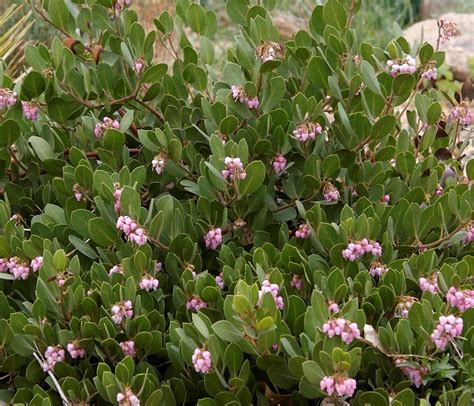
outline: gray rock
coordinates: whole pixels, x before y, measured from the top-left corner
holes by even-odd
[[[446,51],[446,64],[453,73],[455,79],[463,81],[469,78],[470,74],[468,63],[469,58],[474,60],[474,14],[468,14],[446,13],[439,18],[449,20],[457,23],[457,36],[447,42],[440,45],[440,50]],[[438,33],[437,19],[429,19],[417,23],[408,28],[405,32],[406,39],[411,43],[422,39],[430,43],[436,48]]]

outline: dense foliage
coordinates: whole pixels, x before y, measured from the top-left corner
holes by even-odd
[[[470,405],[474,375],[473,202],[474,163],[462,159],[468,142],[463,131],[473,118],[461,91],[453,101],[436,90],[436,76],[445,56],[429,44],[409,44],[398,31],[384,50],[362,41],[350,25],[361,4],[358,0],[330,0],[314,8],[308,27],[283,44],[270,16],[276,0],[227,0],[227,15],[241,29],[224,61],[216,61],[217,20],[213,12],[190,0],[176,1],[176,16],[166,12],[155,19],[156,30],[146,34],[126,0],[49,0],[33,4],[36,15],[59,30],[49,49],[41,44],[24,49],[30,69],[16,81],[0,72],[0,399],[14,404],[227,405],[268,404]],[[158,40],[174,58],[172,66],[153,61],[154,45]],[[440,41],[449,40],[455,28],[448,21],[440,22]]]

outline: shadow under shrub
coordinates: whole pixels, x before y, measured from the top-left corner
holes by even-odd
[[[0,342],[0,399],[11,404],[116,404],[125,405],[316,404],[389,405],[470,404],[474,364],[472,218],[474,163],[461,160],[467,144],[460,132],[473,121],[468,100],[449,100],[433,86],[444,55],[429,44],[409,44],[398,32],[384,50],[360,40],[350,25],[361,4],[357,1],[330,0],[314,9],[306,31],[299,31],[292,40],[282,43],[270,17],[275,2],[227,1],[227,13],[241,31],[223,61],[215,61],[214,47],[218,34],[215,13],[187,0],[177,1],[175,18],[166,12],[155,19],[156,30],[146,34],[125,0],[75,1],[49,0],[44,9],[37,5],[37,17],[48,21],[59,30],[50,47],[28,45],[24,52],[31,70],[16,82],[0,72]],[[175,60],[172,66],[153,61],[155,41],[161,41]],[[440,23],[440,34],[448,40],[450,25]]]

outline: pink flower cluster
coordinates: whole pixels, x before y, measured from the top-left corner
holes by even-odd
[[[293,132],[293,137],[299,141],[304,142],[308,140],[314,140],[317,135],[322,133],[322,126],[318,123],[307,122],[300,124]]]
[[[224,289],[225,285],[222,271],[220,274],[215,277],[215,281],[217,285],[220,289]]]
[[[158,289],[159,283],[158,279],[157,279],[151,275],[147,274],[142,277],[142,278],[139,284],[140,289],[143,289],[147,291],[153,291],[157,289]]]
[[[199,296],[198,296],[193,295],[188,301],[187,300],[186,307],[188,310],[198,312],[201,308],[205,308],[207,307],[207,303],[202,300]]]
[[[416,367],[406,366],[399,366],[405,362],[405,358],[395,358],[395,364],[400,367],[402,372],[412,383],[416,388],[422,387],[424,377],[428,374],[429,371],[427,366],[420,366]]]
[[[7,264],[8,271],[13,275],[15,279],[20,280],[25,280],[29,277],[30,273],[30,269],[29,267],[26,263],[22,262],[20,258],[16,257],[11,257],[13,258],[10,258]]]
[[[245,93],[243,87],[234,85],[232,87],[231,85],[232,96],[236,102],[245,103],[247,104],[248,108],[253,109],[258,109],[259,105],[259,101],[258,97],[248,97]]]
[[[133,357],[136,355],[135,344],[133,340],[129,340],[127,341],[123,341],[119,343],[119,345],[121,348],[125,356],[128,356]]]
[[[31,260],[30,266],[33,272],[37,272],[42,267],[43,263],[43,258],[42,256],[38,256]]]
[[[6,107],[12,106],[16,104],[17,100],[17,93],[8,89],[4,88],[0,88],[0,110],[5,108]]]
[[[118,120],[115,120],[108,117],[104,117],[104,119],[96,124],[94,129],[94,133],[97,139],[99,139],[102,137],[106,130],[110,129],[114,129],[118,130],[120,128],[120,124]]]
[[[268,280],[264,280],[262,283],[261,288],[259,292],[259,303],[261,303],[263,299],[263,295],[269,292],[272,296],[278,309],[283,310],[284,306],[284,303],[283,298],[279,293],[279,286],[276,284],[271,284]]]
[[[109,271],[109,276],[112,276],[112,274],[117,273],[124,275],[123,274],[123,269],[121,265],[114,265]]]
[[[437,68],[433,66],[426,69],[425,69],[421,75],[422,79],[429,80],[436,80],[438,76]]]
[[[293,277],[290,283],[290,285],[291,287],[296,289],[299,290],[302,288],[302,280],[300,276],[298,275],[293,275]]]
[[[325,201],[329,203],[338,201],[340,197],[340,194],[336,187],[330,183],[327,183],[324,188],[324,197]]]
[[[401,296],[398,301],[395,310],[395,314],[396,316],[405,318],[409,316],[408,315],[410,309],[417,300],[415,297],[411,296]]]
[[[256,49],[256,54],[257,56],[261,61],[263,63],[270,60],[274,60],[276,57],[276,52],[277,50],[281,50],[281,46],[277,43],[272,41],[266,41]]]
[[[462,312],[470,308],[474,307],[474,290],[459,290],[454,287],[450,287],[446,295],[446,300],[453,306],[458,308]]]
[[[115,189],[113,194],[114,200],[114,209],[116,213],[120,213],[121,211],[121,201],[120,201],[122,190],[123,192],[123,188],[120,187],[120,184],[116,183],[115,185]]]
[[[129,318],[133,317],[133,307],[132,303],[129,299],[128,301],[116,303],[111,309],[112,316],[111,317],[114,322],[114,323],[118,325],[122,323],[123,318]]]
[[[116,399],[117,401],[120,406],[140,406],[140,401],[138,397],[134,394],[130,388],[126,388],[124,391],[117,394]]]
[[[448,117],[448,121],[455,122],[459,121],[460,124],[464,126],[470,125],[474,118],[474,114],[470,109],[467,103],[463,102],[458,105],[453,107],[450,112]]]
[[[29,120],[36,121],[38,120],[39,108],[37,104],[30,102],[23,101],[22,104],[22,108],[24,116]]]
[[[140,227],[137,223],[128,216],[120,216],[117,221],[116,228],[120,230],[124,233],[127,240],[141,246],[147,243],[147,235],[144,229]]]
[[[457,32],[456,28],[457,24],[457,23],[448,20],[444,20],[443,19],[439,20],[437,24],[438,24],[439,35],[442,42],[446,42],[450,40],[452,38],[456,36]]]
[[[370,267],[369,272],[372,277],[379,277],[388,272],[388,268],[383,264],[382,264],[379,262],[373,262]]]
[[[58,346],[48,346],[44,354],[45,361],[43,362],[42,367],[43,371],[46,372],[50,370],[53,370],[56,363],[59,362],[63,362],[65,359],[65,351],[62,347]]]
[[[221,171],[222,175],[225,179],[229,178],[232,180],[238,180],[236,179],[244,180],[246,177],[246,173],[240,158],[235,158],[227,157],[223,160],[227,168]]]
[[[218,227],[219,228],[211,228],[207,233],[204,238],[206,248],[215,250],[216,249],[222,244],[223,240],[222,229]]]
[[[347,248],[342,251],[342,255],[345,259],[350,261],[354,261],[366,254],[371,254],[376,257],[382,256],[382,249],[380,243],[373,241],[364,238],[363,240],[359,241],[350,242],[347,247]]]
[[[121,11],[125,8],[131,5],[132,1],[133,0],[115,0],[114,6],[116,10],[120,12]]]
[[[388,205],[391,199],[390,195],[388,194],[387,194],[382,197],[381,202],[387,205]]]
[[[354,339],[360,338],[360,332],[358,328],[357,324],[343,318],[329,319],[323,326],[323,332],[327,334],[329,338],[331,338],[337,335],[341,336],[341,338],[346,344],[350,344]]]
[[[438,349],[445,350],[449,342],[462,334],[463,326],[463,319],[450,314],[449,316],[439,316],[439,322],[432,334],[431,337],[432,340]]]
[[[165,168],[167,163],[167,159],[165,154],[163,153],[158,154],[160,155],[155,156],[153,160],[152,161],[152,170],[154,170],[158,175],[162,174]]]
[[[86,350],[78,345],[76,342],[72,342],[67,344],[67,350],[70,354],[71,358],[76,359],[84,358],[86,355]]]
[[[193,355],[192,356],[192,361],[196,372],[203,373],[208,373],[210,370],[212,366],[211,353],[208,351],[204,349],[196,348]]]
[[[340,309],[337,303],[331,300],[329,300],[328,303],[328,311],[331,313],[336,313],[340,311]]]
[[[412,56],[408,55],[402,60],[387,60],[387,66],[390,70],[390,74],[394,77],[401,73],[410,73],[412,74],[416,72],[416,61]]]
[[[419,278],[419,285],[421,290],[424,291],[428,291],[434,293],[440,292],[439,291],[437,280],[438,274],[439,273],[435,272],[434,273],[427,277],[428,278],[422,277]]]
[[[467,228],[466,233],[463,240],[464,244],[467,245],[473,242],[474,242],[474,225],[470,225],[468,229]]]
[[[287,162],[286,158],[283,155],[279,154],[278,154],[273,158],[272,162],[272,166],[275,173],[278,174],[282,172],[283,172]]]
[[[347,396],[352,397],[355,391],[357,383],[354,379],[339,375],[335,375],[330,377],[326,376],[320,381],[320,389],[325,392],[330,396],[336,394],[339,396]]]
[[[311,234],[311,230],[310,226],[306,223],[299,225],[298,230],[295,231],[295,236],[296,238],[305,239],[309,238]]]
[[[436,196],[438,196],[442,195],[443,191],[444,190],[442,186],[438,184],[434,192],[435,197]]]

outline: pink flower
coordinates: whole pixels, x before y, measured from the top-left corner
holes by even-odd
[[[337,319],[331,319],[324,323],[323,328],[323,332],[327,334],[329,338],[331,338],[337,335],[341,337],[341,338],[346,344],[350,344],[354,339],[360,338],[360,332],[356,323],[352,323],[351,321],[343,319],[342,317]]]
[[[144,67],[145,67],[145,62],[141,59],[137,59],[139,60],[134,61],[133,66],[133,70],[139,75],[141,74]]]
[[[259,101],[258,97],[255,97],[251,98],[247,98],[247,105],[249,109],[258,109],[259,105]]]
[[[207,233],[204,238],[206,248],[215,250],[216,249],[222,244],[223,240],[222,229],[220,228],[211,228]]]
[[[453,107],[450,112],[448,118],[448,122],[459,122],[462,126],[466,126],[470,124],[474,120],[474,116],[473,112],[469,108],[469,103],[463,102],[458,105]]]
[[[145,230],[142,228],[133,220],[128,216],[120,216],[117,221],[116,228],[120,230],[124,233],[126,239],[131,242],[136,244],[139,246],[146,244],[148,238]]]
[[[161,272],[161,271],[163,267],[162,263],[161,262],[157,262],[155,266],[155,272],[157,273]]]
[[[15,105],[17,102],[17,93],[8,89],[4,88],[0,88],[0,110],[4,109],[5,107],[9,107]]]
[[[76,342],[71,342],[67,344],[67,350],[72,358],[74,359],[83,358],[86,356],[86,350],[78,345]]]
[[[370,275],[373,277],[379,277],[388,272],[388,268],[383,264],[382,264],[379,262],[373,262],[369,270]]]
[[[109,271],[109,276],[112,276],[112,274],[117,273],[124,275],[123,274],[123,270],[121,266],[122,265],[114,265]]]
[[[382,256],[382,249],[380,243],[366,239],[359,241],[350,242],[347,247],[347,248],[342,251],[343,258],[352,262],[356,260],[366,254],[371,254],[376,257]]]
[[[426,69],[425,69],[421,75],[421,78],[427,80],[436,80],[438,76],[437,68],[433,66]]]
[[[293,275],[293,277],[290,283],[290,286],[298,290],[300,290],[302,287],[302,280],[300,276],[298,275]]]
[[[395,77],[400,73],[408,73],[412,74],[416,72],[416,62],[414,58],[408,55],[402,60],[387,60],[387,67],[389,68],[391,76]]]
[[[142,278],[140,282],[139,287],[147,291],[153,291],[157,289],[158,289],[159,283],[158,279],[157,279],[150,275],[146,274]]]
[[[162,153],[158,154],[160,155],[155,156],[153,160],[152,161],[152,170],[154,170],[158,175],[162,174],[166,166],[167,162],[167,158],[166,154]]]
[[[442,19],[438,21],[438,23],[439,35],[441,40],[443,43],[449,41],[449,40],[457,35],[457,31],[456,29],[457,23]]]
[[[188,301],[186,304],[186,308],[191,311],[198,312],[201,308],[205,308],[207,307],[207,303],[202,300],[199,296],[192,296]]]
[[[474,306],[474,290],[459,290],[454,287],[451,287],[446,294],[446,298],[449,303],[453,306],[458,308],[462,312]]]
[[[75,196],[76,201],[80,202],[83,198],[82,190],[81,186],[77,183],[73,185],[74,198]]]
[[[30,266],[33,272],[38,272],[41,267],[42,267],[43,263],[43,257],[41,256],[37,256],[30,262]]]
[[[48,346],[44,354],[45,361],[43,362],[42,367],[43,371],[46,372],[54,369],[55,364],[58,362],[63,362],[65,359],[65,351],[62,347],[58,346]]]
[[[140,401],[138,398],[132,391],[128,386],[124,391],[117,394],[116,399],[119,405],[122,406],[140,406]]]
[[[120,201],[122,190],[123,192],[123,188],[121,188],[119,183],[115,183],[115,190],[113,194],[114,200],[114,209],[116,213],[120,213],[121,211],[121,201]]]
[[[131,5],[132,1],[133,0],[115,0],[114,6],[117,11],[119,12],[123,10],[125,8]]]
[[[5,272],[9,272],[8,264],[9,260],[8,258],[0,258],[0,272],[5,273]]]
[[[463,326],[463,319],[450,314],[449,316],[439,316],[439,322],[432,334],[431,338],[436,347],[441,350],[445,350],[449,342],[462,334]]]
[[[340,311],[338,304],[331,300],[329,300],[328,303],[328,311],[331,313],[336,313]]]
[[[283,172],[287,162],[286,158],[283,155],[279,154],[278,154],[273,158],[272,163],[272,167],[276,174]]]
[[[103,138],[102,137],[106,130],[110,129],[114,129],[118,130],[120,128],[120,124],[118,120],[114,120],[108,117],[104,117],[104,119],[96,124],[94,129],[94,133],[97,139]]]
[[[192,357],[192,361],[196,372],[203,373],[205,374],[209,372],[212,366],[211,353],[208,351],[204,349],[196,348]]]
[[[120,346],[125,356],[128,356],[133,357],[136,355],[135,344],[133,340],[128,340],[130,341],[123,341],[119,343]]]
[[[217,285],[218,285],[220,289],[224,289],[225,285],[223,277],[223,273],[221,272],[220,274],[215,277],[215,281]]]
[[[387,203],[390,203],[391,198],[389,194],[387,194],[383,196],[381,200],[381,201],[387,205],[389,204]]]
[[[395,364],[400,367],[404,375],[411,380],[412,384],[417,388],[422,387],[424,377],[428,374],[428,366],[419,366],[415,367],[407,366],[399,366],[406,361],[402,358],[395,359]]]
[[[25,117],[29,120],[36,121],[38,120],[39,107],[35,103],[23,101],[22,104],[23,113]]]
[[[354,379],[350,378],[340,375],[336,375],[331,377],[325,376],[320,382],[320,389],[325,392],[330,396],[333,396],[335,393],[339,396],[345,396],[352,397],[355,391],[357,383]]]
[[[25,280],[29,277],[30,273],[30,269],[26,263],[22,262],[20,258],[16,257],[11,257],[7,263],[7,267],[9,271],[14,277],[15,279],[20,280]]]
[[[248,99],[247,98],[244,91],[242,87],[234,85],[232,87],[231,85],[232,96],[234,99],[234,101],[242,103],[246,101]]]
[[[305,223],[300,225],[299,224],[298,230],[295,231],[295,237],[301,239],[306,239],[310,237],[311,233],[311,229],[309,225]]]
[[[308,140],[314,140],[317,135],[322,133],[322,126],[318,123],[307,122],[300,125],[293,131],[293,137],[299,141],[304,142]]]
[[[437,282],[437,278],[438,274],[439,273],[435,272],[434,273],[427,277],[428,278],[422,277],[419,278],[419,285],[421,290],[424,291],[428,291],[434,293],[440,292],[439,291],[438,285]]]
[[[129,299],[128,301],[116,303],[111,309],[112,316],[111,317],[114,322],[114,323],[118,325],[122,323],[123,318],[129,318],[133,317],[133,307],[132,303]]]
[[[417,300],[415,297],[409,296],[401,296],[396,306],[395,311],[395,316],[404,318],[408,317],[408,315],[409,311],[412,306]]]
[[[470,225],[468,229],[466,231],[463,241],[464,244],[467,245],[473,242],[474,240],[474,225]]]
[[[238,179],[243,180],[246,178],[246,173],[242,163],[241,162],[240,158],[236,158],[226,157],[224,161],[225,165],[226,165],[226,169],[221,172],[223,177],[226,179],[234,180]]]
[[[338,201],[340,197],[340,193],[335,186],[328,182],[324,188],[324,197],[325,201],[329,203]]]
[[[284,303],[283,298],[279,293],[279,286],[276,284],[271,284],[268,280],[264,280],[262,283],[261,288],[259,292],[259,305],[260,305],[263,299],[263,295],[266,293],[270,293],[272,296],[278,309],[283,310],[284,306]]]

